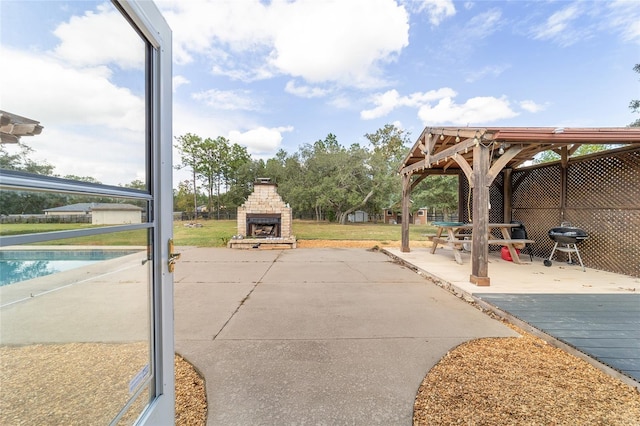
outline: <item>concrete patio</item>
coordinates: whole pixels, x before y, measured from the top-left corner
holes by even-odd
[[[511,329],[381,253],[357,249],[238,250],[213,248],[179,248],[183,255],[175,271],[175,323],[176,351],[190,361],[205,377],[208,402],[208,425],[287,424],[350,424],[367,425],[412,424],[414,400],[419,386],[426,374],[449,350],[466,341],[483,337],[516,336]]]

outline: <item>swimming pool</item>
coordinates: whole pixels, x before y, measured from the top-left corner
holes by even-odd
[[[0,250],[0,287],[18,282],[53,274],[108,260],[138,252],[140,250],[122,250],[85,249],[81,250]]]

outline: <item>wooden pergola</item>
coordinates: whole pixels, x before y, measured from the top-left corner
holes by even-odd
[[[593,144],[640,145],[640,128],[540,128],[518,127],[475,128],[465,127],[427,127],[423,131],[401,164],[400,171],[402,178],[402,216],[409,218],[409,199],[412,190],[429,175],[456,174],[464,173],[473,192],[472,215],[473,220],[472,241],[472,260],[470,282],[479,285],[489,285],[488,260],[489,187],[500,173],[505,173],[504,198],[504,222],[511,222],[511,170],[529,162],[540,152],[551,150],[560,155],[563,172],[560,179],[566,181],[566,167],[568,159],[582,144]],[[402,252],[409,252],[409,221],[402,221]]]
[[[18,143],[21,136],[32,136],[40,134],[43,129],[39,122],[34,120],[4,111],[0,110],[0,143]]]

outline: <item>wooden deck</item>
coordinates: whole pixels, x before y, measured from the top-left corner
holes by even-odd
[[[584,273],[579,265],[569,265],[557,262],[550,267],[544,267],[542,258],[534,258],[534,263],[517,265],[503,260],[494,252],[489,258],[489,275],[491,279],[491,287],[479,287],[469,282],[470,266],[468,260],[461,265],[457,264],[448,249],[440,249],[433,255],[430,248],[417,248],[406,254],[393,248],[384,250],[392,256],[403,261],[424,275],[431,277],[440,285],[468,300],[473,301],[504,316],[511,321],[528,325],[530,330],[631,385],[640,388],[640,278],[606,272],[588,268]]]

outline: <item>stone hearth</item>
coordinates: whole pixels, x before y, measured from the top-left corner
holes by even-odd
[[[232,248],[255,249],[269,249],[296,248],[296,237],[291,234],[292,228],[292,210],[284,202],[277,192],[277,185],[268,179],[260,179],[254,183],[254,191],[243,205],[237,208],[237,234],[228,242],[228,247]]]

